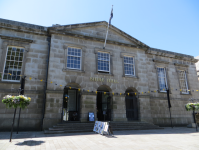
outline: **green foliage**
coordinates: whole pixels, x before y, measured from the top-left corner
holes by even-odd
[[[0,72],[0,79],[2,77]]]
[[[3,101],[4,105],[5,103],[7,108],[11,108],[11,107],[15,108],[19,107],[23,109],[27,107],[30,103],[31,99],[30,97],[26,97],[23,95],[15,96],[7,95],[4,97],[3,98],[2,103]]]
[[[199,103],[188,103],[185,105],[185,109],[188,111],[190,111],[193,110],[191,111],[195,110],[199,110]]]

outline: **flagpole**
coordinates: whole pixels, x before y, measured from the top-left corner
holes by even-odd
[[[110,20],[112,19],[113,8],[113,4],[112,7],[111,14],[108,24],[107,31],[104,45],[103,49],[105,49],[107,39],[109,27]]]
[[[108,36],[109,24],[108,22],[108,24],[107,31],[105,41],[103,49],[105,49],[107,37]]]

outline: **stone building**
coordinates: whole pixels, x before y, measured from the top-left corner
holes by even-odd
[[[199,82],[199,62],[197,62],[195,63],[196,67],[196,68],[198,80]],[[194,58],[198,60],[199,60],[199,56],[198,56],[196,57]]]
[[[172,120],[175,126],[181,126],[186,125],[192,122],[192,117],[191,113],[185,111],[184,106],[190,97],[197,98],[199,95],[194,89],[198,89],[197,77],[195,64],[197,60],[192,56],[171,52],[150,47],[117,28],[112,25],[110,26],[106,48],[103,49],[105,35],[107,26],[107,22],[98,22],[77,24],[60,26],[45,27],[2,19],[0,19],[0,70],[1,74],[0,85],[0,100],[7,94],[15,95],[20,85],[20,78],[26,75],[25,94],[33,99],[27,109],[22,110],[20,124],[20,128],[24,130],[39,130],[41,127],[45,129],[63,121],[75,121],[88,122],[88,112],[94,112],[96,120],[121,121],[123,122],[135,120],[140,121],[146,121],[157,125],[166,126],[170,124],[167,96],[166,89],[170,88],[170,93]],[[0,102],[0,130],[10,130],[14,110],[5,108],[4,104]]]

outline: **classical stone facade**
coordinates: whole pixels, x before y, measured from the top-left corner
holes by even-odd
[[[111,25],[109,31],[106,48],[103,49],[105,35],[107,26],[107,22],[99,22],[78,24],[62,26],[43,27],[35,25],[0,19],[0,71],[2,74],[0,81],[0,99],[7,94],[17,94],[17,91],[20,86],[20,82],[6,81],[3,78],[7,49],[8,46],[22,47],[25,49],[23,59],[21,74],[26,76],[25,90],[25,94],[33,99],[27,109],[22,110],[20,128],[24,130],[39,130],[43,124],[44,129],[51,127],[63,120],[63,109],[66,99],[64,91],[76,90],[76,105],[79,121],[84,122],[88,121],[88,112],[94,112],[95,118],[99,120],[99,104],[100,95],[96,94],[101,92],[101,97],[107,94],[110,102],[106,105],[109,118],[106,120],[115,121],[129,121],[127,113],[128,104],[127,102],[128,96],[132,96],[132,101],[137,101],[133,105],[135,113],[134,119],[141,121],[147,121],[158,125],[165,126],[170,125],[167,95],[165,92],[160,90],[157,68],[160,67],[165,69],[166,79],[166,85],[170,90],[172,120],[175,125],[186,125],[192,122],[192,117],[191,113],[185,111],[184,106],[190,97],[198,98],[199,93],[191,90],[198,89],[196,70],[194,57],[153,48],[146,45],[115,27]],[[0,103],[0,129],[5,130],[10,128],[14,110],[5,108],[4,104]],[[72,69],[68,67],[69,59],[69,48],[73,48],[81,50],[80,69]],[[110,59],[108,60],[109,68],[108,72],[99,71],[99,52],[108,54]],[[124,57],[133,57],[133,75],[127,75],[125,71]],[[180,84],[181,80],[179,71],[186,71],[186,81],[187,93],[182,93]]]

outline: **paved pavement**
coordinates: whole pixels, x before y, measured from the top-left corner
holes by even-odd
[[[42,132],[20,132],[19,134],[13,133],[13,138],[11,143],[9,142],[10,132],[0,132],[0,150],[38,150],[42,149],[51,150],[76,150],[74,149],[83,150],[105,150],[103,149],[111,150],[109,149],[115,150],[119,149],[132,150],[150,150],[154,149],[161,150],[182,150],[180,149],[187,150],[199,150],[199,132],[195,132],[195,128],[183,128],[178,127],[174,128],[168,128],[157,130],[142,130],[120,131],[114,131],[115,137],[107,136],[103,136],[98,134],[92,133],[84,133],[62,134],[45,134]]]

